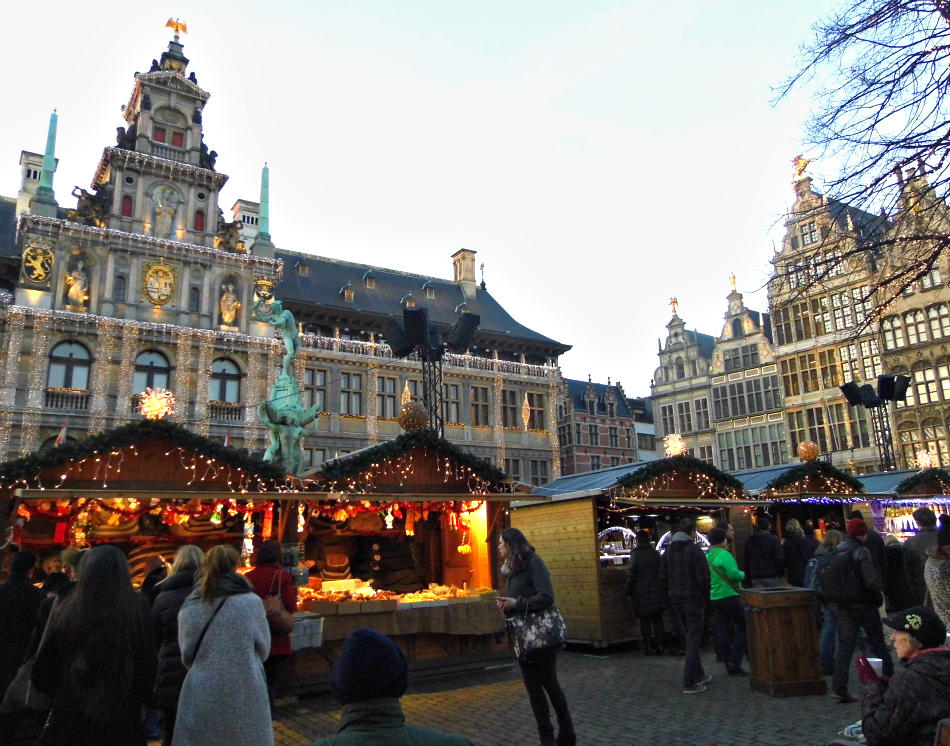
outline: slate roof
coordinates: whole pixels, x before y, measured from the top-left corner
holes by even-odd
[[[683,330],[688,341],[697,345],[700,355],[706,359],[711,359],[715,346],[715,339],[712,335],[701,333],[697,331]]]
[[[865,486],[865,490],[870,493],[897,493],[897,488],[903,481],[919,472],[915,469],[908,469],[906,470],[899,470],[870,474],[860,475],[856,478]]]
[[[428,308],[430,322],[447,327],[453,326],[457,318],[456,308],[463,303],[469,312],[480,315],[480,324],[475,336],[486,335],[499,338],[533,342],[555,354],[564,354],[571,346],[549,338],[520,324],[483,287],[476,287],[475,298],[466,299],[460,284],[451,280],[399,271],[365,264],[277,250],[274,255],[285,264],[283,276],[275,289],[275,295],[283,301],[304,306],[318,306],[338,310],[345,314],[366,314],[379,317],[391,316],[402,320],[401,299],[411,292],[416,308]],[[353,302],[344,301],[343,288],[347,286],[354,290]],[[367,288],[363,279],[368,271],[375,280],[375,289]],[[296,266],[302,262],[310,266],[308,276],[300,275]],[[435,299],[427,298],[424,286],[434,287]]]
[[[533,495],[548,495],[556,499],[570,493],[602,490],[614,485],[623,477],[637,470],[650,462],[638,462],[630,464],[624,464],[587,472],[563,476],[541,487],[537,487],[532,490]]]
[[[597,412],[606,414],[607,410],[605,396],[608,389],[613,390],[616,404],[616,417],[633,417],[623,394],[615,384],[590,383],[582,380],[565,379],[570,397],[573,403],[575,411],[586,412],[587,408],[585,396],[588,385],[593,386],[597,397]]]
[[[13,257],[18,258],[18,253],[15,246],[16,226],[16,200],[6,197],[0,197],[0,257]]]

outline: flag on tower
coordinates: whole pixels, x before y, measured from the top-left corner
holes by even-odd
[[[67,424],[68,423],[64,422],[58,434],[54,443],[54,446],[58,446],[65,442],[67,434]]]

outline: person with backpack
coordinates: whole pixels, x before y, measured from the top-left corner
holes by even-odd
[[[846,525],[847,539],[831,551],[818,570],[818,581],[822,600],[829,605],[837,627],[837,646],[832,683],[832,695],[840,704],[857,701],[848,691],[848,676],[859,630],[865,630],[874,655],[883,660],[884,672],[887,676],[893,675],[893,663],[885,642],[878,609],[883,599],[883,580],[865,543],[868,529],[862,518],[851,518]]]

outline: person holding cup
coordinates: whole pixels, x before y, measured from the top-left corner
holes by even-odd
[[[892,629],[891,640],[904,667],[889,679],[878,672],[867,658],[859,657],[856,666],[862,685],[861,697],[862,717],[861,730],[869,746],[930,746],[933,742],[938,721],[950,716],[950,652],[945,645],[947,630],[940,618],[930,608],[915,606],[890,615],[883,619],[883,624]]]

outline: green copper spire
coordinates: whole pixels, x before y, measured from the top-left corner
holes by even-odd
[[[46,147],[43,160],[40,183],[32,200],[30,206],[32,212],[55,218],[58,205],[52,188],[53,174],[56,168],[55,145],[58,117],[55,108],[50,117]]]
[[[259,210],[259,229],[255,239],[259,240],[270,240],[269,225],[269,169],[265,161],[261,175],[260,205]]]

